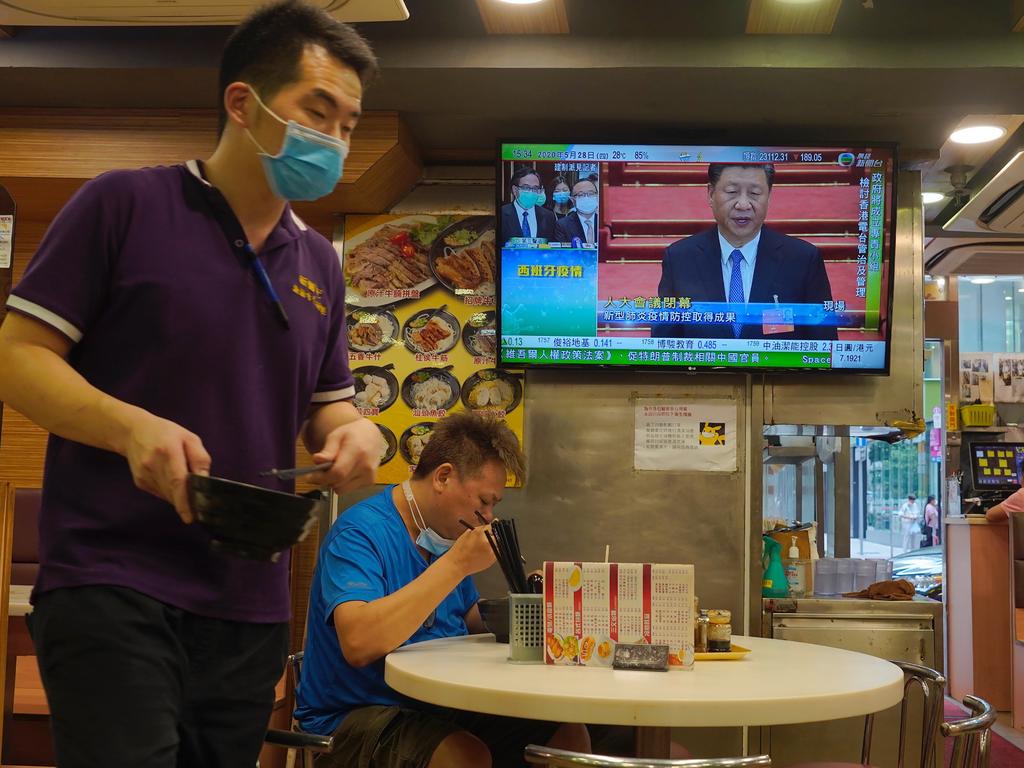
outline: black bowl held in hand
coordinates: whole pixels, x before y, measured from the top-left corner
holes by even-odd
[[[193,474],[189,474],[187,480],[188,501],[197,521],[211,535],[211,548],[219,552],[249,559],[276,562],[281,553],[300,541],[310,532],[326,502],[317,491],[310,497],[280,492],[229,480]]]
[[[482,620],[487,631],[495,635],[496,642],[503,643],[509,643],[509,601],[507,597],[494,599],[481,599],[478,603]]]

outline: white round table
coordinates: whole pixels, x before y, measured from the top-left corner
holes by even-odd
[[[668,756],[670,727],[738,726],[789,724],[846,718],[881,711],[901,702],[904,676],[899,668],[885,660],[855,652],[804,643],[749,637],[735,637],[733,642],[752,650],[742,661],[697,661],[693,669],[664,672],[621,671],[605,668],[512,664],[507,661],[508,645],[495,643],[492,634],[429,641],[400,648],[386,657],[385,680],[395,691],[431,704],[484,713],[552,721],[629,725],[637,727],[638,757]]]

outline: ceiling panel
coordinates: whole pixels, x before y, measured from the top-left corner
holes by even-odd
[[[747,34],[831,34],[841,5],[843,0],[819,0],[815,2],[781,2],[777,0],[751,0],[746,27]]]

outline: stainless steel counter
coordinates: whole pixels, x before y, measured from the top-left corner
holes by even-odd
[[[841,648],[891,660],[911,662],[943,671],[944,664],[943,604],[920,596],[910,601],[881,601],[851,598],[815,596],[801,599],[763,599],[762,636]],[[774,764],[784,765],[811,760],[859,762],[864,722],[862,718],[793,726],[760,728],[761,752],[771,752]],[[880,768],[896,766],[899,711],[898,707],[877,716],[875,723],[871,764]],[[916,700],[910,708],[907,765],[916,764],[921,718]]]

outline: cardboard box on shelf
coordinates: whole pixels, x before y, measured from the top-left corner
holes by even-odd
[[[788,552],[792,542],[792,537],[796,536],[796,543],[800,553],[800,559],[811,560],[818,558],[817,549],[816,523],[811,523],[809,527],[794,531],[768,531],[764,533],[782,546],[781,552],[783,557],[788,557]]]

